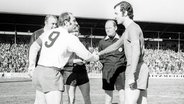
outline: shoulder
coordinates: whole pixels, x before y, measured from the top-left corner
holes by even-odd
[[[135,23],[130,24],[132,25],[127,29],[127,32],[130,34],[135,34],[133,35],[138,34],[142,33],[142,31],[139,25],[134,22]]]
[[[34,32],[33,31],[32,38],[33,36],[36,40],[43,32],[44,34],[44,31],[42,27],[41,29],[37,30]]]
[[[133,22],[135,23],[132,23],[129,29],[132,31],[133,30],[138,32],[142,30],[141,29],[140,27],[137,23]]]
[[[35,31],[34,34],[42,34],[44,32],[43,28],[40,29]]]
[[[129,40],[138,40],[140,36],[142,33],[142,31],[139,25],[134,22],[134,23],[131,24],[129,28],[127,28],[127,32],[129,34],[127,35]]]
[[[49,30],[44,32],[44,31],[43,29],[43,33],[39,35],[39,38],[42,39],[45,37],[47,37],[47,35],[49,35],[52,30]],[[42,31],[41,29],[40,32]]]
[[[61,27],[57,28],[51,30],[54,32],[59,32],[60,35],[66,36],[70,36],[72,34],[69,34],[67,30]]]
[[[74,35],[67,32],[68,31],[64,31],[59,35],[63,35],[60,37],[63,38],[64,36],[64,40],[69,43],[76,43],[77,40],[77,42],[80,41],[78,37]]]
[[[99,44],[103,44],[105,42],[105,38],[104,38],[100,40],[99,43]]]
[[[70,35],[69,34],[66,29],[60,28],[54,28],[56,29],[52,29],[45,32],[41,35],[43,37],[52,36],[50,37],[58,35],[63,37],[64,36]]]

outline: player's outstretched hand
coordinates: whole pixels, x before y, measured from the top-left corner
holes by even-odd
[[[95,60],[93,61],[98,61],[99,60],[99,56],[97,52],[93,52],[92,55],[93,55]]]

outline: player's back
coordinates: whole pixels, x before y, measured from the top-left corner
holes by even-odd
[[[71,54],[71,52],[68,52],[67,49],[69,42],[71,42],[74,37],[70,34],[68,33],[66,29],[60,27],[60,28],[53,29],[44,33],[40,36],[40,38],[42,41],[42,46],[40,56],[40,58],[38,62],[38,65],[42,65],[45,66],[61,68],[65,65],[68,60],[68,59]]]

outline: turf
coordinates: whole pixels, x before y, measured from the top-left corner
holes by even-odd
[[[184,79],[151,79],[149,80],[148,99],[148,104],[184,104]],[[16,79],[0,79],[0,104],[33,104],[34,100],[35,92],[30,80],[29,79],[25,79],[19,78],[20,79],[14,78]],[[91,96],[92,104],[104,104],[104,92],[101,88],[101,79],[99,78],[91,78],[90,81],[91,92]],[[83,104],[83,100],[80,92],[77,88],[76,100],[76,104]],[[118,104],[118,98],[117,91],[114,91],[114,97],[113,104]],[[65,91],[64,94],[64,104],[67,104],[66,93]]]

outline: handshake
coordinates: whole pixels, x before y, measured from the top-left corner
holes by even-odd
[[[99,61],[99,56],[105,54],[103,51],[103,50],[99,52],[98,51],[90,50],[90,51],[92,54],[93,60],[91,60],[96,62]]]
[[[96,61],[94,62],[99,61],[99,53],[97,52],[93,52],[92,55],[93,56],[92,61]]]

